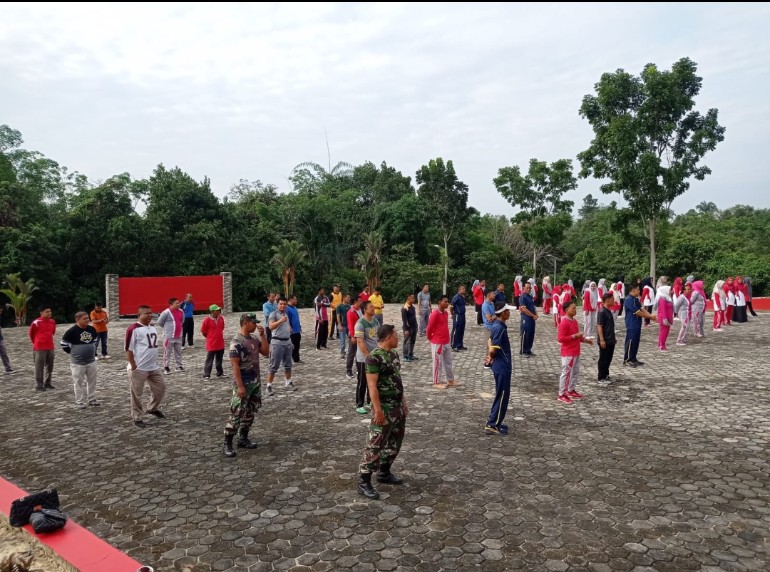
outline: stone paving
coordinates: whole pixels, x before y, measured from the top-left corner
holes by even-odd
[[[57,352],[54,382],[58,390],[36,394],[27,329],[3,330],[13,363],[20,375],[0,377],[0,474],[28,491],[57,485],[67,512],[78,522],[133,557],[160,570],[299,571],[354,570],[595,570],[770,570],[770,455],[768,342],[770,315],[679,346],[659,355],[656,326],[644,330],[640,358],[647,363],[639,369],[623,368],[617,355],[611,373],[620,381],[606,389],[595,384],[597,348],[584,346],[581,388],[587,398],[569,407],[555,400],[560,358],[551,319],[540,320],[532,360],[515,359],[508,437],[483,435],[482,428],[492,399],[492,375],[482,369],[483,330],[470,324],[466,337],[467,352],[454,354],[461,389],[432,390],[427,343],[421,338],[416,353],[420,361],[402,366],[410,411],[404,448],[393,469],[406,480],[401,487],[379,485],[381,500],[369,502],[355,491],[356,473],[365,441],[366,419],[354,412],[354,383],[345,379],[335,339],[327,351],[315,352],[311,334],[304,337],[303,363],[294,370],[299,391],[266,397],[254,428],[259,448],[225,460],[220,447],[231,387],[224,380],[202,382],[203,348],[183,352],[188,372],[167,377],[166,420],[148,419],[146,430],[130,423],[125,362],[118,348],[128,321],[111,324],[112,360],[100,362],[98,390],[102,408],[75,409],[66,354]],[[304,327],[312,332],[311,312],[302,310]],[[227,316],[228,334],[235,331],[236,316]],[[398,312],[395,304],[386,309],[386,321]]]

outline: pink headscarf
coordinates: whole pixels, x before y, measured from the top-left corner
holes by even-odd
[[[703,282],[702,280],[698,280],[692,283],[694,291],[698,292],[702,297],[703,297],[704,301],[708,299],[703,288]]]

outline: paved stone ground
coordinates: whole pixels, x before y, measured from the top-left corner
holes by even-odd
[[[393,469],[407,480],[403,487],[380,486],[381,500],[368,503],[353,487],[365,440],[366,420],[354,412],[354,384],[346,379],[337,351],[315,352],[306,336],[303,364],[295,369],[299,391],[265,399],[253,431],[261,447],[226,461],[220,447],[231,388],[223,381],[202,382],[203,349],[183,352],[188,373],[169,376],[165,420],[150,418],[144,431],[130,424],[125,363],[117,349],[127,322],[112,325],[113,361],[100,362],[99,394],[103,407],[75,410],[65,353],[56,354],[55,392],[34,393],[31,351],[23,329],[4,330],[12,359],[21,375],[0,377],[0,474],[28,490],[57,485],[70,516],[115,546],[159,570],[492,570],[767,570],[770,566],[770,459],[767,448],[770,435],[767,356],[770,316],[728,329],[662,355],[655,352],[657,328],[645,329],[640,357],[647,365],[635,370],[623,369],[617,356],[612,372],[621,381],[607,389],[595,385],[597,348],[584,350],[581,390],[588,397],[571,407],[556,402],[559,356],[551,321],[540,321],[533,360],[516,359],[507,437],[484,435],[481,430],[491,402],[492,375],[482,370],[483,330],[470,325],[466,343],[471,350],[454,356],[462,388],[442,392],[431,389],[427,344],[421,339],[416,354],[422,360],[402,366],[411,411],[404,448]],[[302,311],[305,328],[311,328],[310,312]],[[228,316],[228,333],[235,330],[235,316]]]

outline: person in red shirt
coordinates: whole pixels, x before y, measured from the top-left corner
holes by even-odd
[[[472,293],[474,301],[476,311],[477,315],[477,325],[482,327],[483,323],[483,318],[482,314],[481,307],[485,300],[486,282],[485,280],[481,280],[472,287]]]
[[[561,345],[561,374],[559,384],[558,400],[566,404],[572,404],[573,400],[585,397],[575,390],[579,374],[581,343],[593,344],[592,340],[586,338],[579,330],[578,322],[575,318],[577,310],[574,302],[568,301],[563,304],[566,315],[561,321],[558,330],[558,341]]]
[[[222,361],[225,348],[224,334],[225,324],[224,318],[221,315],[221,309],[217,304],[213,304],[209,307],[210,315],[203,320],[200,331],[206,340],[205,347],[207,353],[204,365],[204,381],[210,380],[212,367],[216,360],[216,365],[217,377],[224,377]]]
[[[448,387],[456,387],[460,385],[454,378],[447,309],[449,305],[448,296],[442,295],[439,300],[437,309],[434,309],[430,316],[426,332],[426,336],[431,345],[433,361],[433,387],[437,389],[444,389]],[[442,370],[446,377],[447,383],[441,384]]]
[[[29,329],[29,337],[33,345],[34,365],[35,363],[36,391],[42,391],[56,389],[52,384],[52,374],[54,363],[54,337],[56,329],[56,323],[52,318],[52,312],[50,306],[44,305],[39,308],[39,317],[32,322]]]
[[[362,299],[358,296],[353,302],[347,313],[347,324],[349,339],[349,346],[346,361],[346,377],[351,380],[356,377],[352,371],[356,356],[357,348],[357,341],[355,335],[355,326],[358,320],[362,315],[361,309]]]
[[[371,289],[369,285],[367,284],[359,295],[359,299],[361,302],[368,301],[371,295]]]

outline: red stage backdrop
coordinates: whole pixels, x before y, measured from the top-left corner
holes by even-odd
[[[208,312],[208,308],[212,303],[224,308],[224,280],[222,275],[208,276],[145,277],[119,277],[119,315],[136,315],[138,306],[147,305],[151,307],[153,312],[158,313],[168,308],[168,298],[176,297],[183,301],[187,293],[192,293],[196,312]]]

